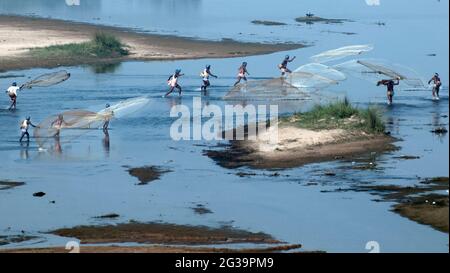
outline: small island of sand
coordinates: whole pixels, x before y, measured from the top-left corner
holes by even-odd
[[[226,150],[210,150],[205,153],[220,165],[227,168],[236,168],[244,166],[259,169],[268,169],[291,168],[301,166],[305,164],[335,160],[371,152],[379,152],[397,149],[393,144],[396,139],[387,134],[383,123],[377,110],[372,108],[362,110],[354,107],[345,99],[344,101],[322,106],[316,106],[311,111],[304,113],[299,113],[280,119],[277,130],[267,130],[257,136],[257,140],[232,140]],[[278,140],[275,145],[271,140],[277,132]]]

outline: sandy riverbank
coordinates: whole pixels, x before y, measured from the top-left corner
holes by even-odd
[[[187,38],[141,33],[129,29],[50,19],[0,15],[0,71],[4,71],[40,67],[54,67],[62,65],[72,65],[102,63],[129,60],[165,60],[207,58],[222,58],[264,54],[300,48],[302,44],[268,44],[236,42],[232,40],[214,41],[207,41]],[[43,47],[73,43],[80,43],[89,41],[95,33],[100,31],[109,33],[119,38],[124,43],[128,45],[131,53],[129,56],[116,59],[86,59],[74,58],[52,59],[40,59],[29,55],[29,48]]]
[[[296,126],[281,126],[276,130],[270,130],[258,135],[257,140],[232,141],[227,149],[219,151],[208,151],[207,155],[214,159],[220,165],[227,168],[237,168],[243,166],[259,169],[267,169],[290,168],[301,166],[306,164],[348,158],[366,153],[387,151],[396,149],[392,143],[396,140],[384,134],[368,134],[364,132],[358,132],[341,129],[319,130],[313,130],[295,127]],[[277,132],[278,136],[278,141],[272,144],[271,140]]]

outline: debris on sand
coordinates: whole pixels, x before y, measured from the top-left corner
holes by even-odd
[[[109,213],[111,214],[107,214],[99,216],[93,217],[96,219],[114,219],[120,217],[120,215],[115,213]]]
[[[189,245],[222,244],[242,243],[265,244],[283,244],[271,236],[261,232],[255,233],[226,226],[217,228],[202,226],[196,226],[180,225],[165,223],[143,223],[131,222],[116,225],[96,226],[82,226],[60,229],[49,233],[64,237],[77,238],[84,244],[94,244],[123,243],[128,242],[154,244]]]
[[[253,24],[259,25],[272,26],[280,26],[287,25],[286,23],[273,21],[261,20],[254,20],[250,22]]]
[[[197,204],[196,206],[191,208],[195,213],[200,215],[207,214],[212,214],[213,212],[209,209],[205,207],[205,206],[201,204]]]
[[[300,23],[312,24],[316,23],[335,24],[341,24],[345,22],[350,22],[350,20],[346,19],[329,19],[316,16],[300,16],[302,17],[298,17],[294,20]]]
[[[449,131],[445,128],[443,127],[439,127],[434,129],[431,131],[433,133],[443,135],[441,134],[445,134]]]
[[[32,196],[37,197],[42,197],[46,195],[46,193],[42,192],[37,192],[32,194],[34,195]]]
[[[145,185],[153,181],[158,180],[159,180],[162,174],[166,173],[171,172],[171,170],[160,168],[162,167],[152,166],[142,166],[144,167],[131,168],[127,170],[129,174],[135,177],[137,177],[140,182],[138,185]]]
[[[6,181],[0,181],[0,190],[7,190],[16,187],[25,185],[25,183],[23,182]]]

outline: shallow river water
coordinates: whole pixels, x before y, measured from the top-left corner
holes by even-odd
[[[323,192],[359,182],[406,185],[416,184],[422,178],[449,175],[449,135],[437,136],[429,131],[439,126],[448,127],[448,88],[443,89],[440,102],[431,101],[431,91],[398,91],[392,108],[385,105],[385,90],[363,81],[352,78],[319,94],[325,96],[345,96],[359,106],[377,105],[382,111],[390,132],[399,139],[399,150],[361,159],[376,163],[378,168],[366,170],[351,170],[352,162],[342,161],[312,164],[297,168],[277,171],[279,176],[271,176],[275,171],[250,171],[245,168],[230,170],[221,167],[202,153],[220,143],[213,141],[172,141],[168,131],[174,119],[169,116],[171,106],[181,104],[192,107],[192,98],[200,96],[198,74],[207,62],[221,78],[212,80],[211,93],[202,102],[223,106],[227,103],[223,99],[234,79],[236,68],[245,59],[249,64],[249,72],[256,77],[273,77],[278,76],[276,66],[287,52],[281,52],[268,55],[234,59],[192,60],[160,62],[127,62],[102,69],[87,66],[66,68],[72,75],[68,81],[54,87],[34,89],[20,93],[17,112],[0,110],[0,180],[23,181],[26,185],[0,192],[0,235],[19,234],[22,230],[45,239],[5,247],[60,245],[67,240],[40,233],[58,228],[86,224],[118,223],[133,220],[148,222],[159,221],[182,224],[217,226],[225,224],[253,231],[262,231],[288,243],[301,243],[305,250],[321,250],[333,252],[366,252],[367,241],[377,241],[384,252],[448,252],[448,234],[406,219],[390,211],[391,203],[373,202],[371,194],[350,192],[330,193]],[[329,10],[329,4],[336,1],[203,1],[199,0],[181,1],[81,1],[81,6],[67,6],[65,1],[7,1],[0,2],[0,13],[30,15],[129,27],[145,31],[209,39],[231,38],[244,41],[304,42],[312,46],[287,53],[298,57],[291,67],[307,63],[307,58],[323,50],[346,45],[371,43],[376,48],[366,56],[386,59],[412,67],[427,80],[435,72],[441,73],[445,87],[448,82],[448,1],[380,1],[380,6],[370,6],[364,1],[345,1]],[[109,147],[104,144],[102,130],[92,130],[69,142],[62,141],[62,151],[40,152],[33,140],[28,148],[18,144],[18,123],[28,115],[37,122],[52,114],[72,109],[97,110],[110,103],[138,96],[148,96],[151,102],[143,111],[111,123]],[[161,166],[172,170],[148,185],[137,185],[137,179],[129,175],[125,166],[138,167],[147,165]],[[160,98],[166,90],[165,79],[178,66],[187,75],[181,80],[185,91],[183,98]],[[346,18],[354,21],[337,25],[319,24],[298,26],[293,19],[307,12],[330,18]],[[0,79],[0,85],[3,90],[13,81],[23,82],[28,78],[57,69],[32,69],[5,73],[24,77]],[[280,112],[284,114],[304,110],[307,105],[300,101],[279,102]],[[285,22],[287,26],[255,26],[249,22],[255,18]],[[211,210],[212,214],[196,215],[191,208],[200,203]],[[121,216],[116,220],[98,221],[92,217],[114,212]],[[6,108],[9,102],[7,95],[0,97],[1,110]],[[257,172],[257,176],[239,177],[237,172]],[[414,160],[395,159],[401,155],[421,156]],[[31,197],[38,190],[47,193],[43,198]],[[324,172],[330,170],[337,173],[336,177],[324,176]],[[355,32],[352,36],[336,32]],[[384,21],[384,27],[376,24]]]

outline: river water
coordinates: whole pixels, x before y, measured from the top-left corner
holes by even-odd
[[[307,165],[303,167],[279,171],[280,176],[272,177],[273,171],[256,171],[257,176],[239,177],[238,172],[256,172],[242,168],[234,170],[224,169],[202,153],[217,145],[216,141],[172,141],[168,131],[174,119],[169,116],[172,105],[182,104],[192,108],[192,99],[199,96],[199,71],[209,62],[220,79],[214,79],[210,94],[202,102],[222,106],[226,104],[222,99],[233,82],[237,66],[245,59],[249,64],[249,72],[256,77],[273,77],[279,75],[276,66],[287,52],[267,55],[243,58],[154,62],[129,62],[107,67],[66,67],[72,76],[67,82],[56,86],[25,91],[20,95],[17,112],[0,110],[0,180],[24,181],[27,185],[0,192],[0,235],[18,234],[22,231],[39,236],[40,240],[7,246],[47,246],[64,244],[66,240],[41,233],[54,229],[84,224],[120,223],[130,220],[145,221],[160,221],[182,224],[217,226],[225,224],[253,231],[263,231],[289,243],[302,243],[305,250],[321,250],[333,252],[366,252],[367,241],[378,241],[383,252],[448,252],[448,235],[401,217],[390,211],[391,203],[373,202],[374,197],[367,193],[327,193],[321,192],[360,182],[407,185],[417,184],[419,177],[449,176],[448,135],[436,136],[429,131],[438,126],[448,127],[448,88],[443,89],[440,102],[432,102],[430,91],[398,91],[393,108],[385,106],[385,90],[353,78],[326,90],[323,94],[346,95],[354,103],[362,107],[374,104],[381,109],[393,136],[400,138],[398,151],[373,156],[367,160],[377,164],[377,169],[359,170],[348,168],[353,162],[341,161]],[[370,6],[363,0],[345,0],[329,9],[333,1],[260,1],[178,0],[127,1],[81,0],[79,6],[70,6],[64,1],[15,1],[3,0],[0,4],[0,14],[20,14],[134,28],[139,31],[216,40],[230,38],[243,41],[272,42],[304,42],[311,46],[287,53],[299,57],[291,66],[298,66],[308,62],[308,57],[324,50],[352,44],[373,44],[376,48],[366,56],[380,58],[412,67],[427,80],[435,71],[440,73],[445,86],[448,82],[448,1],[380,1],[380,6]],[[126,118],[114,120],[111,125],[109,147],[104,144],[102,130],[88,132],[70,142],[62,142],[61,152],[39,152],[34,140],[29,147],[18,145],[18,123],[28,115],[37,122],[52,114],[71,109],[97,110],[110,103],[138,96],[148,96],[151,102],[144,110]],[[173,171],[145,186],[137,186],[138,180],[127,173],[125,166],[139,167],[146,165],[163,166]],[[181,80],[186,93],[182,98],[160,98],[166,90],[165,79],[178,66],[187,75]],[[298,25],[293,19],[311,11],[322,17],[351,19],[343,24]],[[23,82],[29,77],[56,70],[32,69],[5,73],[24,77],[0,79],[0,86],[4,89],[13,81]],[[280,102],[280,113],[288,113],[304,109],[304,104],[298,101]],[[281,21],[287,26],[259,26],[249,23],[255,19]],[[116,221],[94,221],[93,217],[112,212],[122,215]],[[214,213],[198,216],[190,208],[202,203]],[[399,155],[421,156],[415,160],[398,160]],[[3,110],[9,105],[8,97],[4,95],[0,100]],[[31,197],[38,190],[47,193],[43,198]],[[323,176],[328,169],[338,173],[335,177]],[[351,36],[339,32],[353,32]]]

